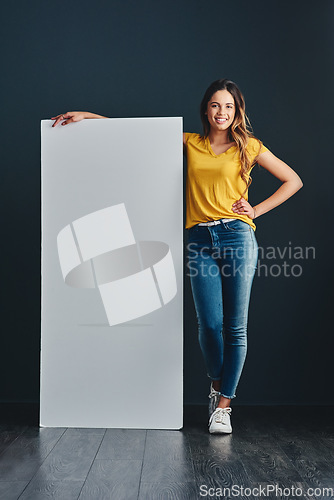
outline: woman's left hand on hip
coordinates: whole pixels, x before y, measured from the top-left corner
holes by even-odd
[[[254,210],[252,206],[251,206],[245,198],[241,197],[239,200],[232,204],[232,211],[238,214],[246,215],[250,218],[253,219],[254,215]]]

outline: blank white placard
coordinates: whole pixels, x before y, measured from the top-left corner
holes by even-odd
[[[52,120],[41,121],[42,141],[42,324],[40,425],[54,427],[103,427],[168,429],[180,429],[183,424],[183,363],[183,226],[182,117],[169,118],[98,119],[52,128]]]

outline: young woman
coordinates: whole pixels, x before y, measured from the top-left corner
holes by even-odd
[[[258,253],[254,219],[264,214],[284,202],[304,185],[297,173],[268,150],[248,129],[244,98],[236,84],[225,78],[212,83],[206,91],[200,106],[203,134],[183,133],[184,150],[187,155],[187,175],[186,198],[187,207],[186,226],[188,230],[187,263],[198,323],[199,341],[210,381],[209,433],[232,433],[230,417],[231,411],[230,402],[236,396],[235,392],[242,372],[247,350],[247,323],[251,289],[257,263]],[[248,203],[248,191],[251,181],[250,173],[256,162],[280,180],[282,184],[273,195],[254,207]],[[69,112],[52,117],[55,127],[60,121],[64,125],[87,118],[107,118],[93,113],[81,112]]]

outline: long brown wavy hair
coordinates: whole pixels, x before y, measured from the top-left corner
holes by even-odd
[[[239,88],[233,81],[226,79],[220,79],[213,82],[206,91],[201,102],[200,109],[200,114],[203,127],[203,132],[202,139],[204,140],[208,137],[210,130],[210,125],[206,114],[208,102],[210,101],[214,93],[220,90],[226,90],[233,96],[235,104],[235,116],[232,124],[228,130],[228,137],[230,142],[235,142],[238,148],[240,157],[241,167],[240,175],[246,184],[246,188],[243,195],[246,193],[252,181],[251,175],[247,181],[247,174],[256,162],[256,160],[252,163],[246,152],[246,148],[249,138],[255,138],[259,143],[259,153],[260,151],[262,142],[253,135],[251,125],[248,117],[245,111],[245,100]]]

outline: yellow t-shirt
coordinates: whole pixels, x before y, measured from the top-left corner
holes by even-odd
[[[206,222],[223,218],[236,218],[247,222],[255,231],[256,227],[253,221],[247,215],[237,214],[232,211],[232,204],[241,198],[245,190],[246,186],[240,174],[241,167],[239,157],[239,151],[237,146],[233,146],[223,153],[216,155],[213,151],[208,138],[202,140],[200,135],[195,133],[186,133],[187,170],[186,199],[187,210],[186,219],[186,225],[187,229],[201,222]],[[269,150],[258,140],[250,137],[246,149],[252,164],[258,155]],[[248,189],[243,197],[248,201]],[[247,180],[253,167],[246,176]]]

